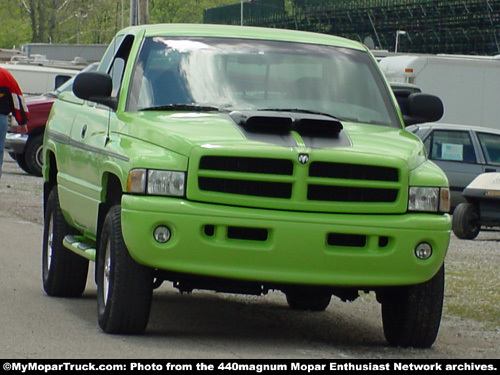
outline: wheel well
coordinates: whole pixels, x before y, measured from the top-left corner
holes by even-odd
[[[100,238],[100,230],[107,214],[110,208],[113,206],[121,203],[121,198],[123,194],[121,182],[117,176],[113,174],[107,174],[103,176],[104,196],[99,208],[98,227],[98,238]]]
[[[44,183],[43,190],[44,213],[45,215],[46,206],[50,193],[55,185],[57,184],[57,174],[58,172],[56,159],[54,153],[50,152],[45,155],[45,162],[48,166],[48,173],[46,173],[46,178]]]
[[[29,132],[28,138],[28,142],[33,138],[41,134],[42,135],[43,135],[45,130],[45,126],[40,126],[36,128],[30,133]]]

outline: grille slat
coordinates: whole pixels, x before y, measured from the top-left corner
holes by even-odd
[[[290,160],[282,159],[255,158],[249,157],[208,156],[205,156],[201,158],[199,168],[203,170],[210,170],[238,172],[267,174],[288,175],[293,175],[293,164]]]
[[[199,188],[202,190],[232,194],[246,195],[260,197],[279,198],[290,199],[291,197],[292,184],[288,183],[274,182],[241,180],[204,177],[198,177]]]
[[[310,171],[309,175],[312,177],[335,178],[342,179],[365,180],[378,181],[386,181],[395,182],[399,181],[399,176],[398,169],[394,168],[377,166],[361,165],[343,163],[313,162],[310,167]]]
[[[365,188],[319,185],[309,185],[308,190],[308,194],[307,196],[309,200],[318,201],[343,202],[365,202],[369,203],[382,202],[388,203],[397,200],[398,190],[394,189]]]

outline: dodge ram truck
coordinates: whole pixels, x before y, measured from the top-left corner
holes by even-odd
[[[117,33],[95,72],[81,72],[74,80],[72,92],[62,92],[52,108],[44,137],[44,226],[42,252],[43,287],[48,296],[79,297],[86,287],[89,261],[95,262],[95,281],[97,285],[98,324],[106,333],[135,334],[146,331],[154,289],[166,280],[181,292],[203,289],[221,292],[264,295],[270,291],[283,291],[290,309],[324,311],[334,296],[346,302],[356,299],[360,293],[374,292],[380,304],[385,337],[391,346],[430,347],[438,336],[444,291],[444,261],[450,239],[449,192],[447,177],[427,156],[420,138],[405,130],[403,125],[438,120],[444,112],[441,100],[434,96],[414,92],[406,98],[404,114],[371,52],[362,44],[334,36],[286,30],[230,26],[172,24],[132,26]]]

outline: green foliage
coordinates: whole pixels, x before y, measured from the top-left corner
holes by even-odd
[[[0,0],[0,23],[2,27],[0,31],[0,48],[9,48],[27,43],[79,43],[94,44],[108,43],[116,32],[124,26],[129,26],[130,0]],[[149,15],[150,23],[203,23],[203,9],[240,2],[236,0],[149,0]]]
[[[31,31],[29,19],[23,10],[18,1],[4,0],[0,0],[0,25],[3,25],[0,29],[0,48],[12,49],[15,45],[17,47],[29,41],[31,36]]]
[[[190,0],[186,1],[170,0],[150,0],[150,23],[203,23],[203,9],[236,3],[239,0]]]

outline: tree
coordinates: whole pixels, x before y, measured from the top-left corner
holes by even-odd
[[[18,46],[30,40],[31,36],[31,32],[30,23],[22,5],[20,5],[18,1],[12,0],[0,0],[1,5],[0,20],[2,27],[0,30],[0,48],[5,48],[10,49],[16,46]]]
[[[130,0],[0,0],[1,6],[0,19],[2,26],[0,30],[0,47],[5,48],[28,43],[108,43],[116,32],[124,26],[129,26]],[[236,0],[149,0],[148,5],[150,23],[203,23],[203,9],[239,2]],[[142,6],[147,0],[141,0]]]
[[[203,23],[203,9],[230,4],[237,2],[239,0],[188,0],[184,1],[172,0],[150,0],[150,17],[151,23]]]

